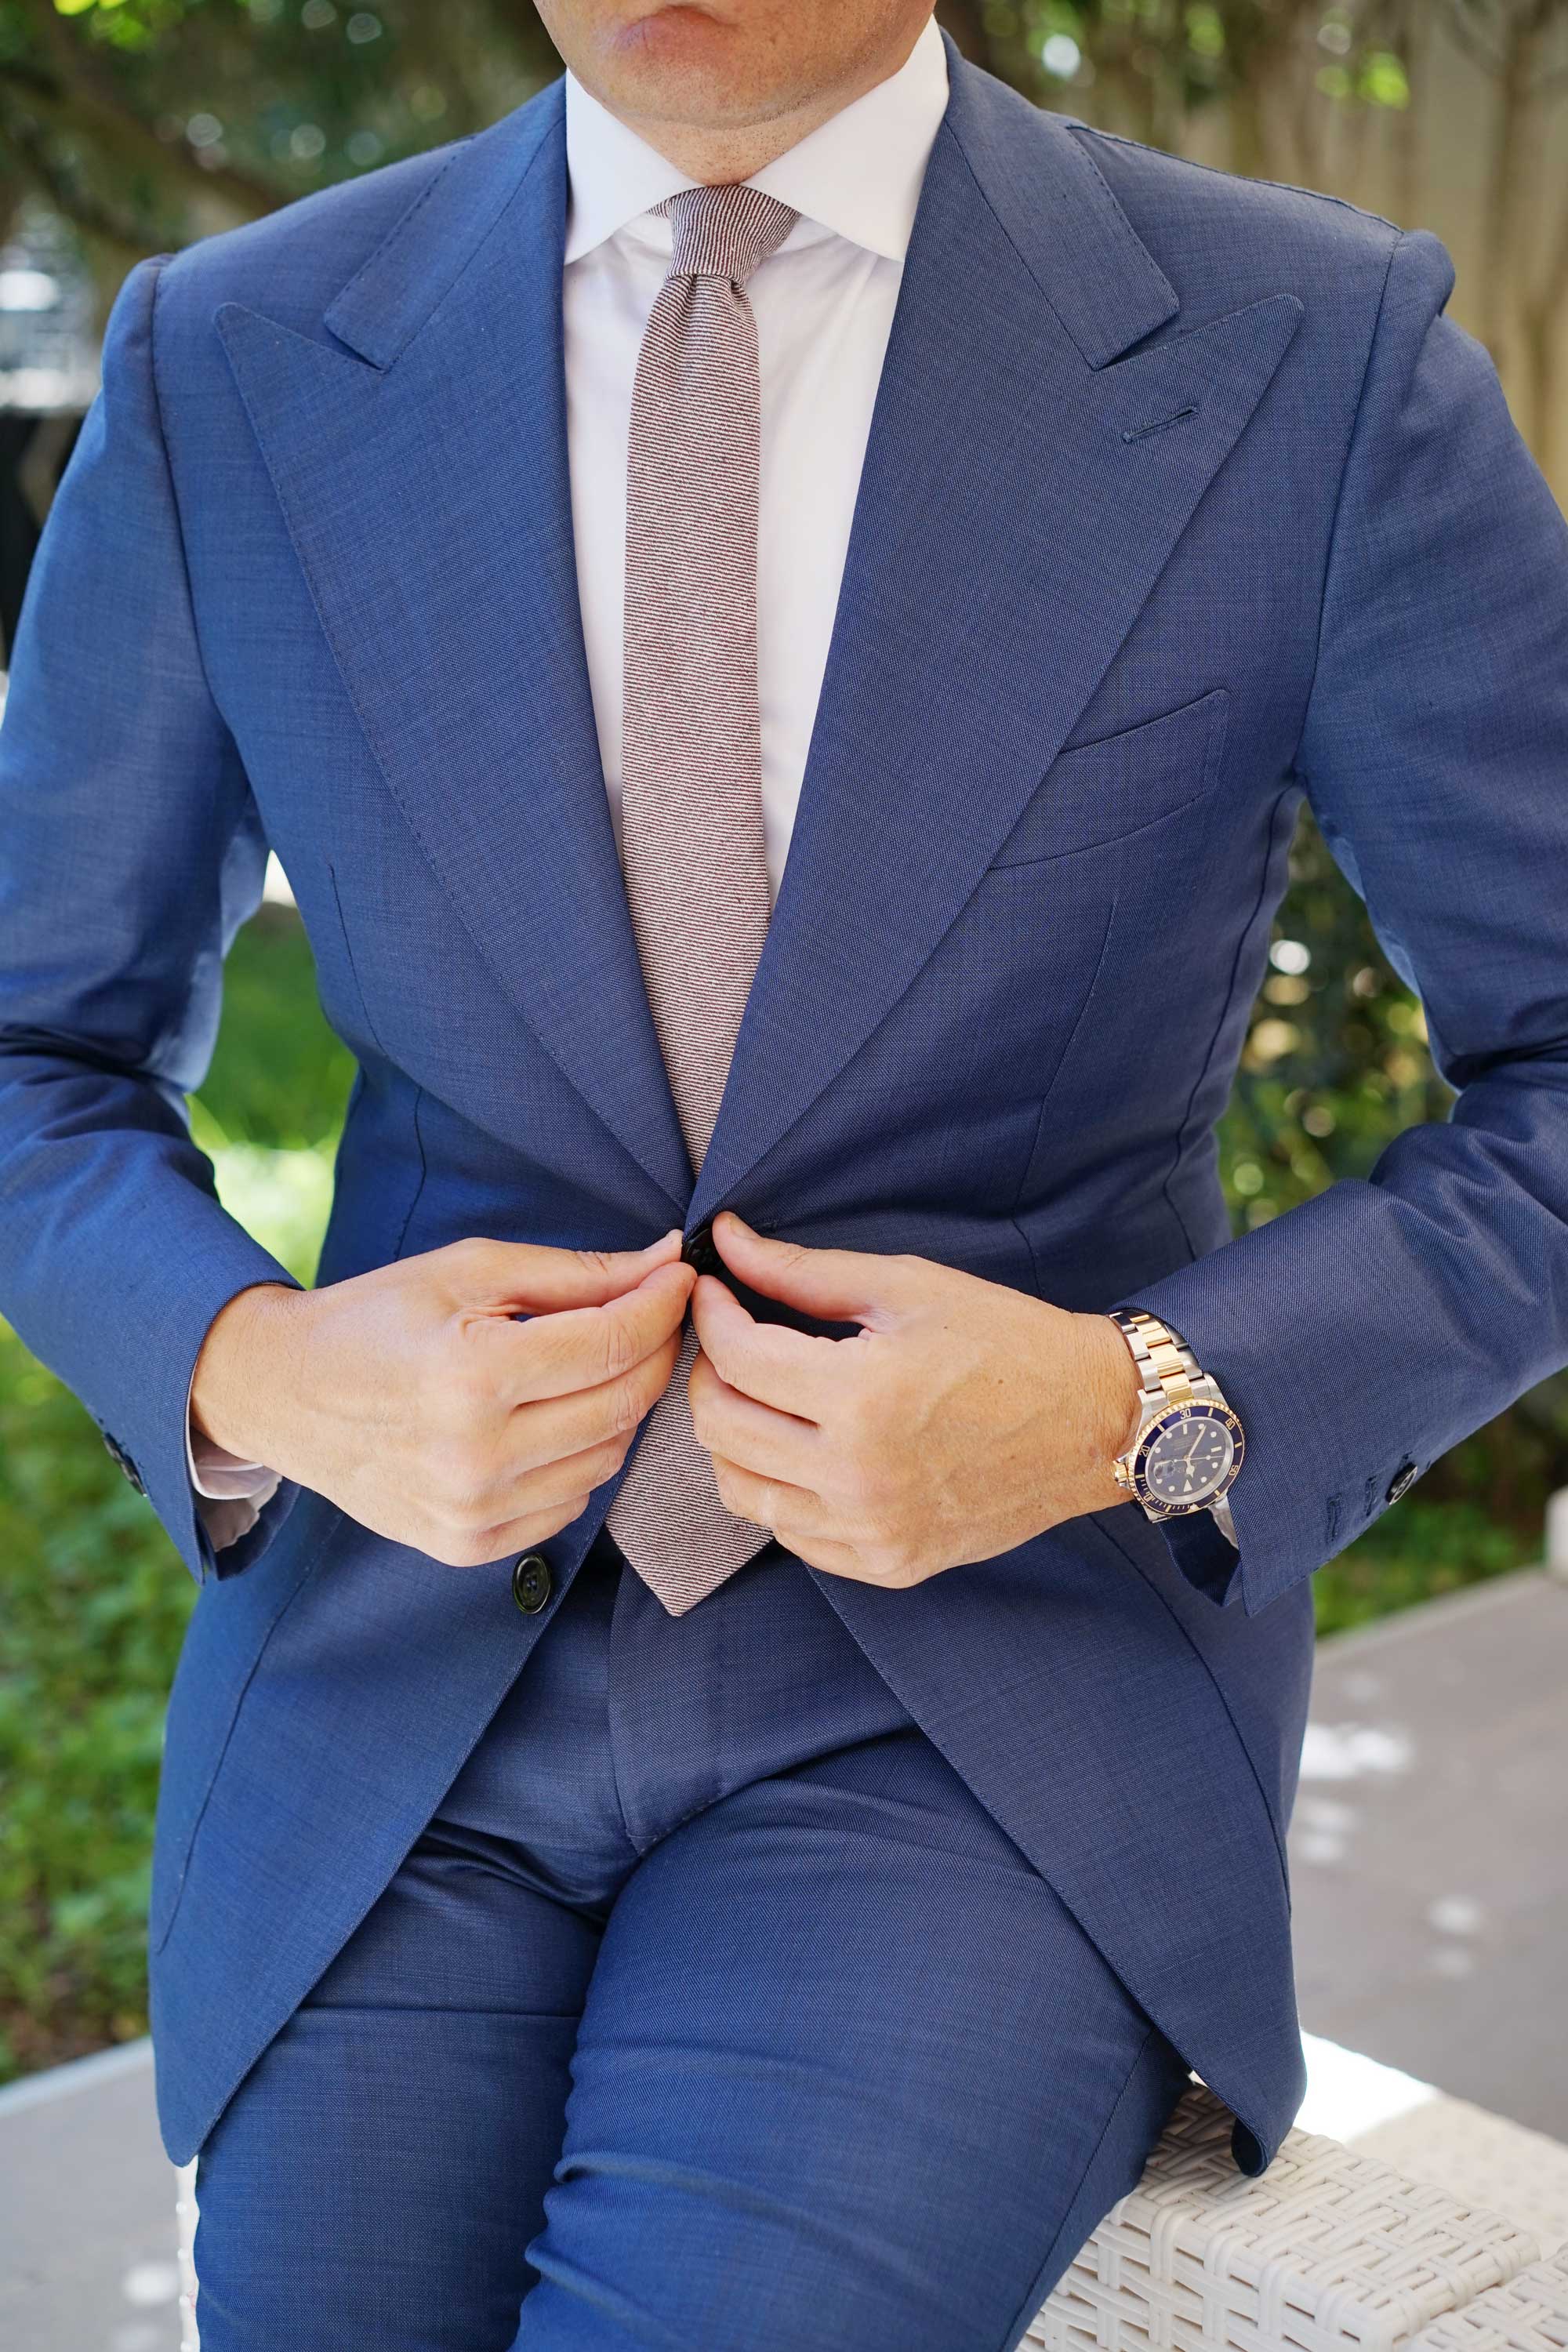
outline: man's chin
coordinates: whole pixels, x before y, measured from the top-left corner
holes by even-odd
[[[606,38],[605,61],[631,79],[676,79],[735,71],[747,41],[745,29],[705,8],[682,5],[656,7],[626,23]]]
[[[795,89],[781,91],[776,86],[779,59],[757,40],[756,26],[739,26],[705,8],[682,5],[657,8],[624,26],[608,39],[598,60],[601,86],[597,94],[617,109],[648,119],[713,130],[743,126],[787,110],[796,99]]]

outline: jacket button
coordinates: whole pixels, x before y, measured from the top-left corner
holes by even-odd
[[[135,1491],[144,1496],[146,1490],[142,1479],[134,1462],[110,1433],[102,1432],[105,1449]]]
[[[710,1274],[728,1280],[728,1270],[714,1243],[710,1221],[705,1221],[684,1238],[681,1252],[681,1261],[690,1265],[700,1274]]]
[[[1416,1465],[1412,1462],[1406,1461],[1394,1475],[1386,1489],[1385,1501],[1391,1506],[1403,1496],[1419,1474]]]
[[[514,1567],[511,1582],[512,1594],[518,1607],[525,1615],[537,1613],[548,1604],[552,1593],[552,1580],[548,1562],[538,1553],[527,1553],[519,1558]]]

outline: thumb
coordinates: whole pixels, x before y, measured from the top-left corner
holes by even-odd
[[[732,1212],[725,1211],[713,1220],[713,1239],[726,1265],[740,1280],[757,1292],[823,1319],[858,1322],[876,1329],[894,1322],[904,1290],[904,1268],[899,1260],[879,1255],[783,1242],[758,1234]]]
[[[602,1252],[475,1239],[456,1245],[465,1259],[459,1274],[467,1302],[507,1312],[542,1313],[605,1305],[634,1289],[659,1266],[679,1260],[680,1231],[677,1227],[641,1251]]]

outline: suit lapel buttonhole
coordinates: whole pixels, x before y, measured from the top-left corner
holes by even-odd
[[[1121,436],[1123,442],[1131,444],[1158,433],[1195,415],[1198,412],[1196,404],[1188,404],[1169,415],[1155,420],[1135,428],[1123,429]]]

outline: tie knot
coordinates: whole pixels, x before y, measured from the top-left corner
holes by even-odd
[[[782,244],[798,215],[795,210],[747,183],[702,184],[678,193],[654,209],[669,216],[673,228],[672,274],[725,278],[740,283]]]

